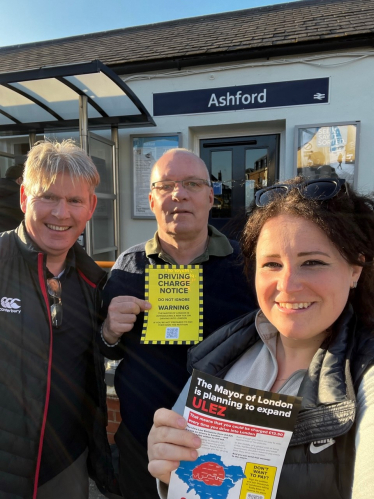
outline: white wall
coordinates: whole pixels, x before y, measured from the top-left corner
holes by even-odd
[[[206,68],[192,68],[187,71],[176,72],[177,77],[166,77],[166,71],[162,77],[157,77],[150,72],[148,80],[122,77],[140,99],[151,114],[153,113],[153,93],[254,84],[326,77],[330,77],[329,104],[319,104],[291,107],[221,112],[190,115],[159,117],[155,117],[156,127],[127,129],[120,131],[120,227],[121,235],[120,242],[122,251],[132,245],[148,239],[153,236],[156,226],[155,221],[131,219],[132,182],[131,169],[131,152],[130,134],[173,133],[179,131],[182,135],[182,146],[199,153],[199,139],[213,137],[266,134],[267,133],[280,133],[280,179],[292,177],[296,172],[294,163],[295,147],[294,134],[296,125],[304,125],[353,121],[361,121],[361,130],[359,142],[359,163],[357,189],[364,191],[374,190],[374,179],[372,163],[374,156],[373,86],[374,76],[373,61],[374,51],[367,49],[343,54],[337,53],[321,56],[314,60],[311,54],[287,60],[257,61],[251,63],[238,63],[236,68],[222,70],[217,66]]]

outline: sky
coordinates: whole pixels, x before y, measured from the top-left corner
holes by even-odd
[[[283,3],[288,0],[139,0],[0,0],[0,17],[1,21],[0,36],[0,47],[35,42],[127,27],[184,18]]]

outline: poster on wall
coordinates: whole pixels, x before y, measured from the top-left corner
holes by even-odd
[[[133,189],[132,218],[143,219],[153,219],[154,215],[150,209],[148,197],[150,190],[150,176],[152,168],[155,163],[167,150],[181,146],[181,137],[179,133],[174,134],[160,135],[147,135],[131,136],[132,150],[132,155]]]
[[[357,176],[358,154],[359,122],[353,122],[351,123],[319,125],[299,126],[296,127],[297,156],[296,160],[297,170],[297,175],[309,178],[332,177],[341,178],[354,185]]]

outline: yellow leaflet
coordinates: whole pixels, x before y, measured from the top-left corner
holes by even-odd
[[[145,297],[152,305],[152,309],[145,313],[141,343],[152,344],[190,344],[197,343],[202,340],[203,300],[203,293],[202,268],[198,265],[150,265],[146,267],[145,284]]]

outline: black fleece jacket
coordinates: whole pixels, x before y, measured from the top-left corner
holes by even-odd
[[[48,410],[53,339],[46,285],[46,256],[31,245],[23,223],[17,229],[0,235],[0,419],[0,498],[5,499],[30,499],[36,497],[45,422]],[[91,260],[77,243],[74,247],[77,268],[92,323],[92,334],[90,372],[87,388],[87,398],[90,416],[86,422],[89,445],[88,465],[91,476],[108,490],[117,491],[111,463],[110,450],[106,435],[106,396],[104,380],[104,362],[97,343],[97,311],[100,304],[100,291],[106,279],[106,274]]]

